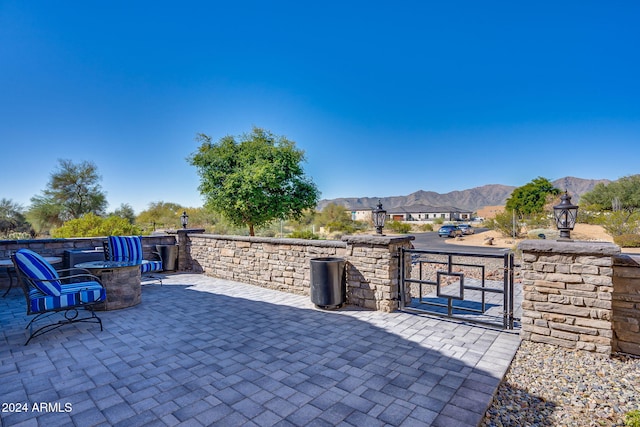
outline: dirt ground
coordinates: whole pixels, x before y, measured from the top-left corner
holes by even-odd
[[[447,239],[446,243],[454,245],[482,246],[486,244],[486,239],[493,237],[493,247],[504,248],[514,248],[520,242],[526,239],[516,239],[514,243],[514,238],[506,238],[496,231],[491,230],[471,235],[466,235],[460,238],[451,239]],[[585,224],[576,224],[575,228],[571,233],[571,238],[575,240],[613,242],[613,238],[605,232],[601,226]],[[630,253],[640,253],[640,248],[624,248],[621,252]]]

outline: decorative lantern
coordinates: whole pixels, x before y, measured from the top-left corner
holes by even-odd
[[[185,210],[182,215],[180,217],[181,222],[183,229],[187,229],[186,228],[188,224],[188,220],[189,216],[185,213],[187,212]]]
[[[373,224],[376,229],[376,234],[382,234],[382,230],[384,226],[387,212],[383,209],[380,199],[376,208],[372,210],[372,218]]]
[[[561,197],[561,201],[560,204],[553,207],[556,224],[557,227],[560,232],[560,239],[565,240],[570,240],[570,231],[573,230],[576,222],[578,206],[571,204],[571,198],[566,191]]]

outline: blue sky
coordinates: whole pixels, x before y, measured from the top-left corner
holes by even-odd
[[[98,166],[111,211],[126,202],[139,212],[157,200],[201,207],[197,171],[184,160],[199,146],[193,138],[199,132],[218,138],[250,132],[255,125],[292,139],[307,155],[305,170],[322,192],[322,198],[405,195],[421,189],[443,193],[490,184],[523,185],[540,175],[552,180],[566,176],[615,179],[640,172],[640,3],[633,1],[528,2],[428,1],[219,2],[113,1],[109,2],[0,0],[0,196],[28,206],[32,196],[41,194],[60,159],[91,160]]]

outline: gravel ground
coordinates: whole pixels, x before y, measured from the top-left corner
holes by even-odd
[[[629,411],[640,409],[640,359],[622,355],[609,358],[582,351],[567,350],[544,344],[523,341],[481,424],[482,427],[499,426],[578,426],[624,426],[624,415]]]

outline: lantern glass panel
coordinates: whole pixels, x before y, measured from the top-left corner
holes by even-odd
[[[379,227],[383,227],[385,222],[386,216],[386,212],[382,211],[383,212],[374,212],[373,216],[373,220],[374,226]]]

